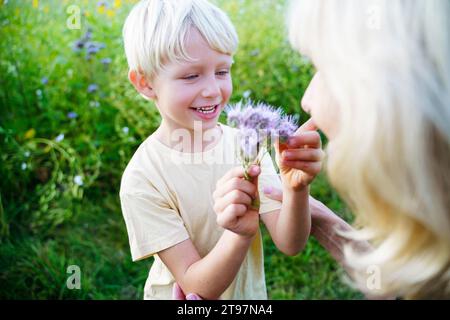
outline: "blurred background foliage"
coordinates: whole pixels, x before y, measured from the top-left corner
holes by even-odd
[[[0,0],[0,289],[0,299],[142,299],[144,285],[152,259],[132,264],[118,196],[121,174],[138,145],[157,128],[160,118],[154,106],[140,97],[127,80],[127,66],[122,43],[121,30],[125,17],[136,0],[89,1],[85,0]],[[215,0],[217,4],[227,12],[236,26],[240,39],[240,45],[232,71],[234,88],[232,102],[245,98],[264,101],[298,115],[302,123],[308,117],[300,112],[299,101],[314,72],[310,64],[291,49],[286,39],[284,16],[286,6],[284,1],[258,0]],[[266,279],[270,299],[345,299],[362,297],[341,281],[342,271],[313,238],[304,252],[295,257],[286,257],[276,251],[264,229]],[[322,174],[312,185],[312,194],[350,220],[351,214],[328,184],[326,177]],[[79,265],[81,273],[81,290],[69,290],[66,285],[68,265]],[[80,29],[72,29],[67,26],[74,8],[80,10]]]

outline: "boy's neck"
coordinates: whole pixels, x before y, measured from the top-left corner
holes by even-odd
[[[184,128],[171,129],[165,126],[164,121],[152,135],[159,141],[170,148],[185,153],[195,153],[208,151],[216,146],[223,134],[221,126],[218,123],[214,128],[201,130],[196,130]]]

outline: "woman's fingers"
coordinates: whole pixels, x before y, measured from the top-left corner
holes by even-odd
[[[175,300],[186,300],[185,294],[184,293],[179,285],[175,282],[172,289],[172,299]]]
[[[278,201],[282,201],[283,197],[282,190],[277,188],[271,187],[265,187],[263,191],[264,191],[264,194],[269,198]]]

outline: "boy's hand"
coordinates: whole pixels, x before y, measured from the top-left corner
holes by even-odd
[[[248,171],[249,175],[253,178],[251,182],[244,179],[245,170],[241,167],[236,167],[227,172],[217,183],[213,196],[215,202],[214,209],[217,214],[217,223],[222,227],[242,236],[249,237],[253,237],[259,228],[259,214],[258,209],[252,208],[252,200],[257,198],[257,178],[261,171],[260,166],[252,165]]]
[[[276,147],[277,152],[281,153],[279,166],[281,178],[284,184],[296,191],[300,191],[309,185],[315,177],[321,170],[323,154],[321,147],[321,141],[319,133],[315,131],[317,128],[311,119],[310,119],[299,128],[294,135],[289,138],[287,144],[281,144]]]

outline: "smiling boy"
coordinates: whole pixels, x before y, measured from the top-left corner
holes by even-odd
[[[225,161],[219,156],[235,154],[236,130],[218,123],[218,116],[228,101],[232,92],[231,72],[232,58],[238,43],[236,32],[225,13],[205,0],[145,0],[135,5],[124,25],[124,45],[130,69],[129,80],[144,98],[154,101],[162,119],[159,128],[139,146],[126,168],[121,181],[120,198],[134,262],[154,255],[155,259],[149,274],[144,291],[144,299],[171,299],[173,283],[179,283],[184,292],[194,292],[207,299],[267,299],[264,271],[262,241],[259,226],[260,215],[276,244],[284,253],[295,254],[303,247],[309,234],[308,184],[320,169],[320,159],[311,156],[320,144],[318,135],[314,137],[307,152],[312,164],[309,173],[294,174],[295,178],[307,174],[307,180],[295,181],[287,177],[282,186],[269,155],[264,158],[260,167],[255,166],[250,169],[250,176],[259,180],[257,184],[243,179],[244,171],[237,161]],[[284,189],[286,197],[283,205],[264,196],[263,188],[271,186]],[[251,202],[259,190],[261,207],[257,211],[250,206]],[[292,176],[290,169],[281,167],[285,177]],[[202,162],[189,161],[201,154]]]

